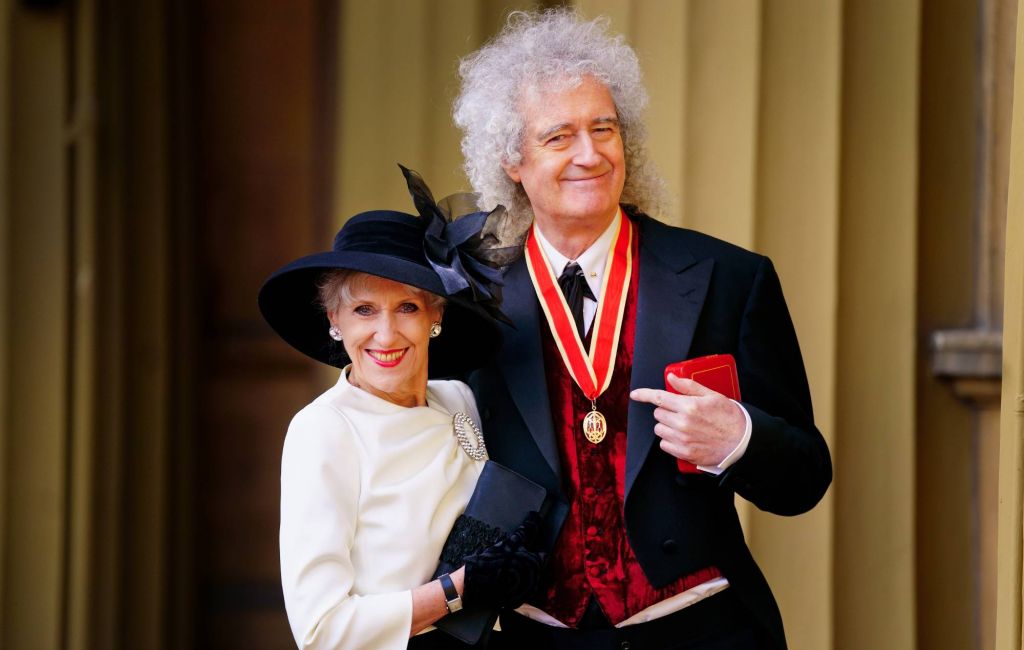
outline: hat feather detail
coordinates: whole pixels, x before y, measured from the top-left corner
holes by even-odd
[[[477,211],[476,195],[468,193],[455,194],[435,202],[432,192],[418,173],[399,164],[420,217],[427,222],[423,244],[425,256],[439,277],[448,295],[471,300],[494,318],[510,325],[511,321],[500,309],[504,270],[521,255],[530,224],[528,219],[514,218],[500,205],[489,212]]]

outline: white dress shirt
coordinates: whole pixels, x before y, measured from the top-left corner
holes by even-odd
[[[544,236],[538,226],[537,233],[539,242],[556,278],[560,276],[566,265],[574,261],[580,265],[588,285],[595,297],[600,298],[600,292],[610,249],[614,239],[618,221],[614,219],[607,229],[575,260],[568,259],[558,251]],[[597,307],[597,302],[585,296],[583,307],[584,335],[589,331],[595,318]]]
[[[469,387],[457,381],[429,381],[426,406],[407,408],[388,402],[349,384],[344,370],[336,385],[298,412],[290,424],[282,455],[280,552],[283,591],[290,626],[299,648],[345,648],[406,649],[412,618],[412,588],[428,582],[437,566],[443,543],[471,496],[485,461],[473,461],[460,446],[453,432],[453,413],[460,411],[481,422]]]

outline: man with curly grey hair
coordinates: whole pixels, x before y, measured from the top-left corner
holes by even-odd
[[[545,584],[521,609],[503,614],[501,642],[513,648],[786,648],[781,617],[772,593],[746,546],[732,498],[736,493],[768,512],[791,516],[810,510],[823,496],[833,476],[829,451],[813,420],[809,391],[796,337],[776,274],[769,259],[699,233],[662,224],[649,216],[660,211],[662,186],[645,156],[642,114],[647,100],[636,55],[621,37],[608,34],[608,20],[585,21],[569,10],[512,14],[501,34],[460,64],[463,87],[454,109],[470,179],[485,210],[502,203],[514,214],[534,217],[523,257],[505,274],[504,309],[511,320],[499,358],[468,378],[480,402],[490,457],[545,486],[557,503],[544,516],[552,551]],[[672,362],[719,354],[735,358],[741,402],[665,371]]]

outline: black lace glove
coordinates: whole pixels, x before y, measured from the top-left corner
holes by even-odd
[[[537,550],[541,528],[541,520],[537,512],[530,512],[518,528],[494,544],[477,553],[465,558],[465,575],[463,599],[467,607],[498,608],[517,608],[537,586],[539,582],[545,554]]]

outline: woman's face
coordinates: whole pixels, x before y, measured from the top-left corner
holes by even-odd
[[[428,355],[429,333],[432,323],[441,320],[441,308],[427,306],[428,294],[408,285],[371,275],[359,274],[348,281],[349,300],[343,297],[336,311],[328,315],[331,321],[341,332],[345,349],[352,361],[349,382],[383,399],[405,406],[424,405],[428,372]]]

